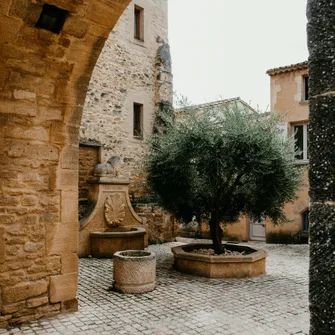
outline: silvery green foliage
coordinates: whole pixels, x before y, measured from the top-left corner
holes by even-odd
[[[252,214],[257,220],[266,215],[276,223],[286,220],[281,207],[285,204],[295,198],[295,193],[301,180],[301,172],[295,163],[290,139],[286,140],[277,135],[276,125],[279,121],[278,116],[253,113],[236,105],[231,105],[225,108],[215,108],[204,111],[195,110],[190,106],[179,113],[176,120],[169,115],[165,115],[166,130],[164,134],[152,136],[147,164],[148,182],[152,190],[160,200],[161,205],[178,217],[186,222],[190,221],[193,215],[212,217],[214,212],[221,222],[234,223],[241,214]]]

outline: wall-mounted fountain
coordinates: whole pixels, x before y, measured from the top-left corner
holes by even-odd
[[[117,162],[115,158],[104,164],[98,164],[93,171],[93,176],[88,180],[89,186],[89,193],[88,198],[89,208],[86,214],[79,222],[79,257],[86,257],[90,255],[94,257],[104,257],[111,258],[115,252],[125,250],[142,250],[148,245],[147,230],[145,223],[145,219],[138,216],[134,211],[130,203],[128,191],[129,179],[120,175]]]

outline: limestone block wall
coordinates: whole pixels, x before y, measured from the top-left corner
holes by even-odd
[[[77,260],[78,218],[78,149],[79,129],[83,105],[92,71],[106,39],[129,1],[107,0],[53,0],[48,3],[68,11],[64,27],[59,34],[35,27],[47,0],[2,0],[0,4],[0,327],[65,311],[78,309],[76,297],[78,265]]]
[[[147,148],[146,138],[152,131],[155,115],[156,106],[162,100],[172,101],[172,78],[169,60],[161,59],[158,55],[159,48],[164,47],[169,58],[168,38],[167,7],[167,0],[133,0],[124,13],[108,39],[97,63],[91,79],[86,99],[80,133],[81,141],[101,144],[102,153],[101,155],[102,163],[106,162],[111,156],[120,156],[123,160],[122,174],[131,178],[130,193],[135,192],[137,196],[145,192],[145,178],[142,167],[143,161]],[[143,104],[143,138],[133,136],[133,103]],[[144,15],[144,41],[137,40],[134,36],[134,6],[142,7]]]

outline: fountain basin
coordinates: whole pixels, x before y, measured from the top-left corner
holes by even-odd
[[[110,230],[112,231],[98,232],[90,232],[90,238],[91,256],[98,258],[112,258],[114,253],[118,251],[129,250],[144,250],[145,246],[145,239],[146,229],[139,227],[119,227]]]
[[[213,246],[210,244],[197,243],[199,244],[190,244],[171,248],[174,255],[174,266],[176,270],[185,273],[211,278],[236,278],[253,277],[267,273],[266,272],[266,259],[267,253],[265,250],[247,246],[231,244],[227,243],[223,245],[229,250],[242,252],[243,251],[247,253],[245,255],[223,256],[215,256],[192,253],[191,251],[195,249],[205,249]]]

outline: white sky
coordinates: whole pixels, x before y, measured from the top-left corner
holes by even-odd
[[[304,61],[308,58],[306,30],[306,0],[169,0],[169,42],[171,47],[172,67],[174,78],[174,90],[190,99],[192,103],[201,103],[239,96],[254,107],[264,111],[270,103],[270,92],[269,77],[264,73],[270,68],[287,65]]]

